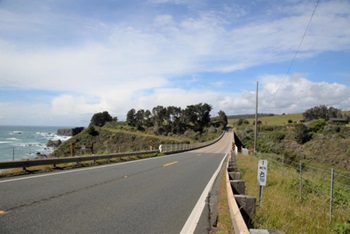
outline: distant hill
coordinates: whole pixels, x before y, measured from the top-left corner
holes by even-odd
[[[240,114],[238,115],[232,115],[226,117],[229,119],[244,119],[255,118],[255,114]],[[270,116],[274,116],[276,115],[272,113],[266,114],[268,113],[259,113],[258,115],[259,117]]]
[[[303,118],[302,113],[295,113],[293,114],[286,114],[282,115],[272,114],[258,114],[258,119],[262,124],[273,125],[284,125],[291,121],[291,122],[296,123],[300,122]],[[248,115],[234,115],[234,118],[230,118],[228,121],[231,126],[234,126],[236,122],[240,119],[245,119],[249,121],[249,123],[253,124],[255,120],[255,115],[251,114],[246,114]]]

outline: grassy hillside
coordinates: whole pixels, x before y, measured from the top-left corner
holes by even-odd
[[[297,124],[302,118],[302,114],[294,114],[290,115],[270,116],[258,118],[262,122],[258,126],[257,157],[237,156],[238,167],[242,174],[247,186],[247,194],[259,197],[259,188],[257,184],[257,169],[258,159],[267,159],[269,163],[267,185],[264,189],[263,202],[261,207],[257,207],[254,222],[256,228],[282,230],[287,233],[350,233],[350,222],[349,218],[350,206],[350,125],[331,124],[323,120],[315,120],[304,124],[306,125]],[[229,122],[235,127],[235,131],[240,139],[247,148],[252,148],[254,141],[254,118],[249,118],[249,124],[237,125],[238,120]],[[332,223],[330,223],[329,205],[330,201],[330,179],[332,167],[334,171],[334,189]],[[300,134],[303,138],[297,138]]]
[[[294,122],[298,122],[303,119],[303,117],[301,113],[295,113],[293,114],[279,115],[269,116],[259,117],[258,115],[258,120],[260,120],[263,124],[268,125],[277,125],[279,126],[287,124],[290,119],[294,124]],[[238,121],[238,119],[230,119],[228,120],[229,124],[234,126]],[[250,122],[249,123],[253,124],[255,120],[255,118],[248,118],[246,119]]]
[[[340,125],[317,121],[312,121],[306,124],[305,137],[307,140],[303,143],[298,142],[296,138],[297,131],[295,121],[301,118],[301,114],[291,114],[293,115],[273,116],[259,118],[262,122],[262,124],[258,125],[258,132],[257,151],[264,153],[273,153],[284,156],[292,160],[300,158],[317,163],[341,168],[346,170],[350,170],[350,151],[349,147],[350,143],[350,127],[345,125]],[[254,127],[251,120],[250,124],[242,125],[235,128],[237,134],[243,143],[248,148],[253,148],[254,138]],[[286,124],[290,118],[293,122],[293,124]]]
[[[210,141],[218,137],[221,133],[220,129],[210,128],[206,129],[203,134],[196,133],[192,131],[188,131],[183,135],[155,135],[151,130],[139,131],[123,123],[109,123],[102,127],[94,127],[95,132],[93,132],[88,128],[82,131],[82,132],[68,140],[58,147],[52,155],[54,156],[63,157],[70,155],[70,146],[72,142],[77,146],[89,146],[93,143],[95,154],[102,154],[126,152],[150,150],[150,142],[152,141],[157,149],[160,144],[171,143],[190,143]],[[89,149],[84,150],[76,149],[76,155],[92,154]]]

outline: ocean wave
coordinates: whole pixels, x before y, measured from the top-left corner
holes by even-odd
[[[46,144],[45,144],[38,142],[28,142],[24,143],[21,143],[17,145],[20,147],[43,147],[45,146],[46,148]]]
[[[54,133],[40,132],[36,132],[36,134],[45,138],[48,140],[58,140],[65,141],[71,138],[71,136],[61,136]]]
[[[20,139],[13,137],[11,138],[7,138],[5,139],[9,142],[14,141],[20,141]]]

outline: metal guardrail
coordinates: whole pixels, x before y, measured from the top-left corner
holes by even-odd
[[[0,162],[0,169],[21,168],[26,169],[27,167],[49,165],[54,165],[55,168],[57,164],[77,162],[76,163],[87,161],[93,161],[105,159],[119,158],[123,157],[152,154],[160,153],[158,150],[152,150],[150,151],[131,152],[125,153],[119,153],[102,155],[82,156],[69,157],[57,158],[37,159],[27,160],[14,161]],[[175,144],[163,144],[164,148],[161,152],[165,154],[177,153],[200,148],[210,145],[218,141],[224,136],[224,131],[218,138],[212,141],[203,143],[191,144],[182,144],[182,148]]]
[[[155,154],[159,152],[158,150],[155,150],[151,151],[133,152],[125,153],[109,154],[103,155],[81,156],[70,157],[58,158],[36,159],[30,160],[12,161],[4,162],[0,162],[0,169],[21,168],[25,169],[25,168],[33,166],[54,165],[54,167],[59,164],[66,163],[76,162],[77,163],[87,161],[93,161],[105,159],[122,158],[120,157],[135,156],[140,155]]]
[[[162,144],[161,147],[161,152],[165,154],[167,154],[181,152],[198,149],[201,148],[211,145],[217,142],[224,136],[225,132],[223,132],[219,137],[211,141],[207,142],[191,144]]]

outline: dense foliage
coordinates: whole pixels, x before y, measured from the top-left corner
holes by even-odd
[[[341,110],[338,109],[333,107],[328,107],[325,105],[321,105],[309,109],[304,112],[303,115],[304,119],[308,121],[316,119],[323,119],[327,121],[328,120],[331,118],[342,118],[343,116]]]
[[[137,111],[134,109],[129,110],[126,117],[126,121],[129,126],[135,127],[139,130],[143,130],[146,128],[152,128],[154,133],[159,134],[166,134],[170,133],[183,135],[186,131],[191,130],[195,132],[203,133],[204,129],[211,126],[211,125],[216,127],[221,126],[223,130],[227,125],[227,115],[222,111],[218,112],[219,116],[211,121],[210,114],[212,106],[206,103],[200,103],[195,105],[190,105],[183,109],[173,106],[165,107],[158,105],[151,110],[153,111],[141,109]]]
[[[305,123],[291,123],[281,126],[260,124],[258,127],[257,150],[262,153],[272,153],[284,156],[285,163],[292,163],[302,158],[310,160],[314,160],[320,163],[324,163],[328,165],[335,165],[345,169],[350,170],[350,150],[348,146],[350,143],[350,127],[343,124],[327,122],[323,119],[316,119]],[[242,120],[236,123],[235,132],[246,147],[252,150],[254,143],[254,125],[250,124],[243,124],[246,120]]]
[[[116,116],[114,119],[107,111],[103,111],[105,112],[95,113],[92,117],[90,123],[90,125],[95,125],[101,127],[104,125],[105,125],[106,122],[117,121],[117,120]]]

